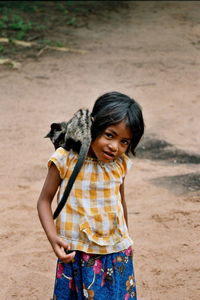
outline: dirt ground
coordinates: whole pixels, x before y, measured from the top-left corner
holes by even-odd
[[[199,154],[200,144],[199,125],[200,113],[200,1],[157,1],[129,2],[129,9],[122,10],[121,14],[113,12],[110,17],[99,20],[91,19],[88,26],[72,29],[67,38],[72,47],[88,51],[84,54],[70,52],[64,53],[53,51],[46,51],[35,60],[30,58],[22,62],[20,70],[11,70],[4,67],[0,68],[0,107],[1,169],[0,192],[1,201],[0,214],[0,242],[1,280],[0,299],[5,300],[49,300],[52,295],[56,259],[42,229],[37,216],[36,203],[47,172],[47,160],[54,150],[49,140],[43,138],[48,131],[52,122],[68,120],[76,110],[82,107],[92,108],[93,103],[97,97],[105,92],[116,90],[130,95],[142,105],[146,127],[145,135],[126,181],[126,197],[129,215],[130,233],[134,240],[134,257],[138,296],[138,300],[200,300],[200,259],[199,221],[200,183]]]

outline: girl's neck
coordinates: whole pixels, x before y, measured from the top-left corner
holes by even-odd
[[[93,158],[97,159],[97,158],[91,147],[91,145],[88,152],[88,155],[86,156]]]

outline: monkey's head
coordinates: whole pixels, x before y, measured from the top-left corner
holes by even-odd
[[[51,127],[50,131],[49,132],[45,137],[46,138],[50,138],[56,150],[59,147],[63,147],[64,149],[65,139],[65,131],[63,126],[64,122],[60,123],[52,123],[50,127]]]
[[[68,122],[54,123],[51,124],[51,128],[49,132],[45,137],[50,139],[54,145],[55,149],[62,147],[68,151],[71,149],[76,152],[79,153],[81,145],[88,144],[91,142],[91,118],[90,113],[88,109],[79,109],[74,115]]]

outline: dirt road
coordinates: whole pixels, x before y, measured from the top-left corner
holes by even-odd
[[[130,232],[135,242],[134,246],[135,252],[134,256],[138,295],[138,300],[200,300],[199,229],[200,174],[199,165],[200,136],[199,131],[200,94],[199,90],[200,78],[200,3],[190,1],[129,2],[130,8],[119,13],[113,12],[111,18],[99,21],[92,19],[87,28],[79,28],[71,32],[70,41],[74,48],[88,50],[86,54],[46,52],[39,57],[38,61],[26,60],[18,71],[2,69],[0,74],[1,102],[0,118],[1,158],[0,165],[1,169],[0,192],[1,199],[0,238],[1,283],[0,298],[4,300],[47,300],[51,299],[55,269],[55,257],[48,243],[38,220],[36,209],[36,202],[47,171],[46,163],[54,149],[49,141],[43,138],[48,131],[51,122],[67,120],[80,107],[91,107],[96,98],[105,92],[115,90],[126,93],[134,98],[142,105],[146,126],[145,138],[126,181],[126,196],[129,214]]]

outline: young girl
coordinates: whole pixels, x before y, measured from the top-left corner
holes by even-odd
[[[111,299],[119,300],[126,299],[136,299],[136,291],[133,267],[131,246],[133,242],[128,231],[127,209],[124,194],[124,178],[131,164],[129,154],[133,153],[144,132],[144,124],[141,109],[137,102],[125,95],[117,92],[111,92],[103,95],[96,100],[91,115],[92,124],[91,129],[91,142],[88,154],[76,179],[66,203],[56,221],[56,227],[53,221],[51,203],[59,187],[58,200],[59,202],[73,169],[78,159],[78,151],[69,150],[59,147],[51,157],[48,163],[48,174],[38,201],[38,211],[40,220],[53,249],[58,259],[54,293],[53,299],[61,300],[90,299],[88,300]]]

